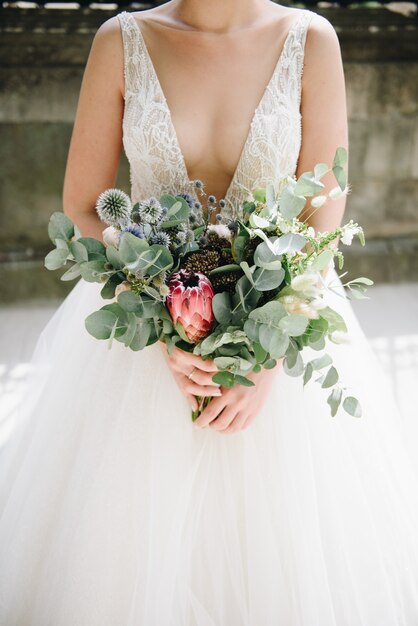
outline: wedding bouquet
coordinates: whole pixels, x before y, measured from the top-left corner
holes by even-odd
[[[337,257],[340,271],[345,261],[342,252],[329,244],[340,238],[341,243],[349,245],[356,234],[365,246],[363,229],[352,220],[331,232],[318,232],[298,218],[310,196],[313,210],[349,191],[345,171],[347,151],[340,146],[336,152],[331,169],[338,184],[326,195],[321,179],[330,169],[325,163],[316,165],[313,172],[303,173],[299,178],[288,176],[262,189],[257,189],[237,208],[234,218],[227,218],[218,211],[216,197],[207,195],[205,216],[202,203],[186,193],[148,198],[134,204],[126,193],[118,189],[107,189],[97,198],[96,211],[107,226],[103,232],[103,242],[82,235],[65,213],[56,212],[50,217],[48,233],[56,248],[45,257],[45,268],[53,270],[70,265],[60,280],[71,280],[81,276],[85,281],[102,283],[101,296],[110,301],[85,319],[86,330],[98,340],[118,341],[133,350],[140,350],[159,340],[165,341],[169,354],[175,346],[213,360],[219,371],[213,377],[213,381],[225,387],[254,384],[245,374],[274,366],[282,358],[284,371],[291,376],[303,376],[303,386],[317,373],[316,381],[329,392],[327,399],[333,417],[341,406],[352,416],[361,417],[361,406],[355,397],[346,394],[331,357],[325,353],[305,363],[302,357],[304,346],[322,352],[328,340],[335,343],[347,341],[347,327],[341,315],[326,303],[327,290],[336,291],[321,275]],[[361,277],[343,284],[352,296],[362,298],[372,280]],[[193,421],[210,401],[211,397],[200,397],[198,410],[191,413]],[[203,183],[198,180],[192,182],[203,198],[206,194]],[[217,223],[210,223],[210,217],[215,210]],[[219,209],[225,206],[224,200],[219,200]]]

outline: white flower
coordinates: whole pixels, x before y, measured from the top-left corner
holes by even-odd
[[[313,197],[311,201],[311,206],[315,207],[313,208],[318,208],[322,206],[323,206],[327,199],[327,196],[325,195],[320,195]]]
[[[308,272],[294,277],[291,282],[291,287],[296,291],[304,291],[316,285],[318,281],[318,276],[316,272]]]
[[[314,238],[315,236],[315,229],[311,226],[309,226],[306,232],[306,235],[309,237]]]
[[[104,244],[107,246],[112,245],[117,248],[118,247],[121,233],[119,230],[112,226],[110,226],[105,229],[102,232]]]
[[[342,331],[336,330],[334,330],[330,335],[330,339],[335,343],[341,344],[345,343],[346,344],[350,343],[350,338],[348,334],[348,333]]]
[[[329,194],[328,194],[331,199],[335,200],[347,194],[349,189],[348,185],[347,184],[343,191],[340,186],[337,186],[330,190]]]
[[[129,291],[131,290],[131,286],[129,282],[128,281],[124,281],[115,287],[115,296],[118,297],[120,293],[124,292],[125,291]]]
[[[311,299],[310,306],[312,307],[316,310],[319,310],[324,308],[327,307],[327,304],[324,298],[320,297],[315,297],[312,301]]]
[[[220,237],[225,238],[229,240],[231,240],[232,233],[231,232],[227,225],[221,224],[209,224],[207,228],[208,231],[213,231]]]
[[[353,238],[353,236],[359,233],[360,232],[360,228],[356,223],[355,225],[351,219],[350,221],[347,225],[343,227],[343,233],[340,239],[343,244],[347,245],[351,245]]]
[[[293,295],[285,295],[278,299],[283,305],[287,313],[295,315],[301,315],[310,319],[318,319],[319,315],[316,310],[312,308],[309,304],[302,299],[297,296]]]

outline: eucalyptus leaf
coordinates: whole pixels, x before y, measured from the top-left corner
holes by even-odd
[[[105,272],[104,263],[105,262],[96,260],[94,261],[89,261],[80,263],[80,267],[81,273],[82,278],[88,282],[102,282],[101,277]]]
[[[48,225],[48,234],[52,242],[55,244],[56,239],[63,239],[67,241],[71,239],[74,235],[74,225],[70,218],[62,212],[54,212],[51,216]]]
[[[55,270],[65,265],[67,260],[68,254],[68,250],[61,248],[56,248],[48,253],[45,258],[44,263],[45,267],[49,270]]]
[[[123,268],[124,264],[121,259],[118,250],[113,245],[109,245],[106,249],[106,257],[110,264],[111,263],[114,268],[118,270]]]
[[[274,245],[274,251],[276,255],[287,254],[293,254],[303,249],[307,242],[306,238],[299,234],[295,233],[287,233],[279,237],[275,240]]]
[[[109,339],[112,333],[113,328],[118,319],[117,315],[111,311],[101,309],[94,312],[87,317],[85,321],[85,327],[90,334],[97,339],[104,340]]]
[[[342,389],[340,388],[334,388],[328,397],[327,402],[330,406],[331,410],[331,415],[333,418],[336,414],[341,403],[342,395]]]
[[[299,177],[293,190],[293,193],[297,196],[312,196],[318,193],[323,190],[324,184],[319,181],[315,176],[313,172],[305,172]]]
[[[304,207],[306,203],[306,198],[302,196],[298,196],[294,194],[292,190],[288,186],[284,188],[284,189],[281,195],[280,200],[279,208],[280,212],[285,219],[292,219],[295,217],[297,217]]]
[[[283,281],[285,276],[285,272],[283,268],[275,270],[268,270],[260,267],[255,270],[253,275],[253,279],[255,288],[259,291],[267,291],[272,290],[280,286]]]
[[[232,317],[231,310],[231,298],[228,292],[222,292],[215,294],[212,300],[212,309],[216,320],[221,324],[225,324],[230,322]]]
[[[324,388],[332,387],[333,386],[338,382],[339,378],[338,372],[334,366],[331,366],[326,374],[321,386]]]
[[[79,266],[76,262],[60,277],[60,280],[65,281],[69,281],[74,279],[80,276],[81,275],[81,271]]]
[[[140,255],[149,250],[149,244],[145,240],[138,237],[129,232],[125,232],[121,234],[119,245],[119,255],[122,262],[127,265],[134,263],[138,259]]]
[[[254,255],[254,262],[256,265],[265,269],[273,270],[277,270],[281,269],[282,265],[281,256],[273,252],[270,246],[264,241],[262,241],[255,250]],[[272,243],[272,244],[274,248],[274,243]]]
[[[343,406],[344,410],[349,414],[354,417],[361,417],[362,413],[362,411],[361,406],[359,402],[356,398],[352,396],[349,396],[344,399]]]
[[[69,247],[72,254],[76,262],[81,263],[88,260],[88,252],[85,246],[79,241],[75,240],[70,242]]]
[[[306,330],[309,323],[309,319],[301,315],[296,315],[290,314],[280,320],[279,325],[280,329],[286,334],[292,336],[298,336],[303,334]]]
[[[105,255],[106,249],[102,242],[90,237],[81,237],[76,240],[80,243],[85,247],[87,251],[89,256],[89,260],[93,260],[91,255]]]
[[[314,270],[321,271],[325,269],[329,264],[334,256],[334,252],[331,250],[324,250],[316,257],[310,266],[310,270]]]

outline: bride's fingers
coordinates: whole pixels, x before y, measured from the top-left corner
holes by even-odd
[[[227,406],[219,415],[219,416],[208,425],[214,429],[222,432],[234,421],[237,414],[236,409],[232,406]]]
[[[212,359],[205,360],[200,356],[189,353],[176,347],[173,351],[172,357],[176,363],[180,365],[182,369],[189,368],[190,372],[194,367],[207,372],[217,372],[218,370]]]
[[[185,391],[192,394],[196,396],[221,396],[222,394],[221,390],[217,387],[212,385],[199,385],[190,380],[186,377],[184,382],[184,386]]]
[[[192,376],[189,378],[190,373],[186,373],[187,378],[198,385],[211,386],[218,388],[220,387],[220,383],[216,383],[212,380],[213,372],[204,372],[196,368],[193,372]]]

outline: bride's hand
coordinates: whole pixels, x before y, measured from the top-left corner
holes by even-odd
[[[281,366],[282,359],[279,359],[275,367],[271,369],[262,369],[259,373],[251,372],[246,376],[256,384],[250,387],[239,385],[229,388],[222,387],[222,396],[211,400],[208,405],[194,422],[195,426],[202,427],[208,425],[212,428],[222,433],[230,433],[245,429],[251,424],[259,413],[267,398],[271,386],[277,375],[277,368]]]
[[[170,356],[168,353],[166,344],[162,341],[158,341],[173,374],[175,380],[180,390],[189,402],[193,410],[197,410],[198,404],[196,396],[221,396],[222,392],[219,385],[211,380],[213,375],[219,370],[211,359],[203,360],[200,356],[189,353],[175,346]],[[191,378],[189,377],[193,370],[193,374]]]

